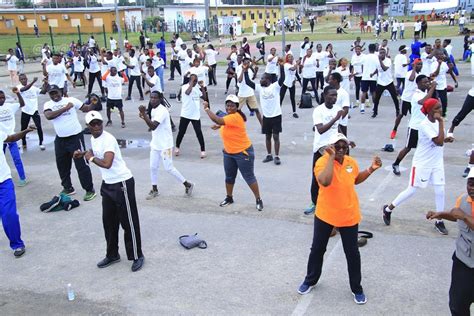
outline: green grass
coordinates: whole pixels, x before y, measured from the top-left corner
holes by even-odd
[[[347,40],[355,40],[355,37],[360,36],[362,40],[374,40],[375,38],[374,34],[360,33],[359,29],[353,28],[350,30],[345,29],[348,34],[336,34],[337,23],[333,25],[325,25],[323,26],[319,25],[315,27],[315,32],[312,34],[309,29],[305,29],[301,32],[285,33],[285,40],[289,42],[296,41],[301,41],[306,36],[315,41]],[[441,38],[441,39],[459,36],[458,31],[459,30],[457,26],[450,27],[443,25],[433,25],[428,28],[427,34],[429,38]],[[265,36],[267,42],[280,42],[282,39],[282,34],[277,32],[276,36],[271,35],[269,36]],[[406,27],[405,32],[405,38],[410,39],[413,35],[413,31],[411,27]],[[390,39],[391,32],[383,33],[381,33],[381,38]],[[254,39],[250,42],[257,42],[259,39]]]
[[[41,55],[41,49],[44,43],[48,43],[51,48],[51,37],[49,33],[43,33],[38,38],[31,34],[20,34],[20,41],[26,56],[32,56],[37,57]],[[56,52],[61,50],[65,51],[69,50],[69,44],[73,41],[77,42],[79,39],[79,35],[77,34],[53,34],[53,39]],[[15,48],[16,44],[15,44],[18,40],[16,35],[0,35],[0,54],[5,54],[8,52],[8,48]],[[100,47],[105,47],[103,33],[82,33],[81,38],[82,42],[86,42],[90,35],[94,35],[96,41]],[[128,32],[128,40],[134,45],[139,45],[139,33],[132,33]],[[147,35],[153,43],[157,43],[162,35],[162,33],[153,33],[149,32]],[[112,35],[118,42],[118,34],[106,33],[106,43],[108,48],[110,48],[109,39]],[[165,33],[165,40],[169,43],[173,33]],[[181,36],[184,40],[190,40],[190,35],[186,33],[182,33]],[[125,37],[125,33],[122,34],[123,40]]]

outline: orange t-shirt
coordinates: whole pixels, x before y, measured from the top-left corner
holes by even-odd
[[[467,196],[466,201],[471,204],[471,213],[474,218],[474,204],[472,198],[469,196]],[[463,196],[466,196],[463,194],[457,198],[455,205],[456,208],[459,208],[461,204]]]
[[[338,162],[334,161],[333,177],[329,186],[325,187],[320,184],[315,214],[318,218],[327,223],[336,227],[347,227],[357,225],[361,220],[361,216],[358,198],[355,188],[355,180],[359,173],[359,168],[357,162],[352,157],[345,155],[342,165]],[[328,162],[329,156],[326,152],[316,163],[314,170],[316,178],[324,169]]]
[[[220,132],[224,147],[225,152],[231,154],[235,154],[240,153],[249,148],[252,144],[246,132],[245,122],[242,116],[238,113],[229,114],[223,117],[225,125],[221,127]]]

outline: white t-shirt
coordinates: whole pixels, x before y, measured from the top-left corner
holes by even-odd
[[[81,108],[83,106],[83,102],[77,99],[72,97],[63,98],[58,102],[54,102],[53,100],[47,101],[44,105],[44,111],[50,110],[55,111],[60,109],[66,106],[69,102],[73,103],[73,107],[59,116],[51,120],[57,136],[62,137],[67,137],[79,134],[82,130],[82,127],[78,119],[76,110]]]
[[[154,55],[152,59],[152,66],[153,66],[155,70],[164,65],[164,62],[162,58],[157,55]]]
[[[195,120],[200,120],[200,100],[202,93],[200,89],[197,85],[192,88],[191,92],[188,96],[185,91],[189,88],[189,84],[184,84],[181,89],[182,105],[181,112],[180,116],[188,119]]]
[[[290,68],[294,67],[294,65],[287,63],[285,63],[284,66],[285,79],[283,83],[285,86],[290,88],[293,86],[296,76],[296,69],[294,70],[290,70]]]
[[[212,49],[206,49],[205,52],[207,57],[208,65],[213,65],[217,63],[216,58],[216,57],[218,54],[218,52]]]
[[[229,58],[230,58],[230,63],[229,61],[230,67],[231,67],[235,69],[236,68],[238,64],[237,59],[237,55],[236,53],[232,53]]]
[[[124,63],[124,57],[120,55],[121,56],[115,56],[114,54],[112,61],[113,59],[113,63],[117,69],[117,71],[121,71],[126,69],[126,67]],[[110,67],[112,66],[111,64]]]
[[[400,21],[399,26],[401,31],[404,31],[405,29],[405,24],[401,22]]]
[[[7,63],[7,67],[8,71],[16,71],[17,69],[17,62],[20,60],[14,55],[9,55],[10,54],[6,55],[6,59],[7,58],[11,56]]]
[[[129,71],[130,76],[140,76],[141,74],[140,69],[140,65],[139,61],[137,57],[130,57],[129,60],[129,65],[134,67],[132,68],[130,68],[130,73]]]
[[[440,169],[444,169],[443,150],[445,146],[439,146],[434,143],[432,139],[438,136],[439,132],[439,125],[438,121],[431,122],[426,116],[423,121],[420,123],[418,131],[418,142],[416,150],[413,157],[412,166],[417,168]]]
[[[306,79],[315,78],[316,76],[316,59],[314,55],[314,54],[309,57],[307,57],[304,59],[302,73],[302,77]]]
[[[88,43],[89,47],[91,48],[95,47],[96,42],[95,39],[91,38],[89,38]]]
[[[422,105],[419,104],[418,101],[424,98],[427,94],[427,92],[424,92],[418,89],[417,88],[413,94],[411,101],[411,115],[408,126],[412,129],[418,130],[419,128],[420,123],[426,118],[425,114],[421,111]]]
[[[346,107],[347,108],[351,107],[350,106],[350,97],[348,92],[341,86],[337,91],[337,99],[335,105],[337,107],[342,109]],[[341,117],[339,124],[343,126],[348,126],[349,114],[342,118]]]
[[[379,62],[377,67],[378,71],[378,75],[377,84],[384,86],[386,86],[393,82],[392,71],[392,64],[390,59],[388,58],[383,59],[383,63],[388,69],[384,71],[381,67]]]
[[[465,17],[460,17],[458,21],[459,24],[465,24]]]
[[[117,41],[114,39],[110,40],[109,39],[110,47],[111,51],[115,50],[117,47]]]
[[[182,48],[181,47],[182,43],[183,45],[183,41],[179,36],[175,41],[176,47]]]
[[[0,150],[0,184],[7,180],[11,178],[11,172],[6,160],[5,155],[3,150]],[[0,129],[0,143],[4,142],[8,136],[4,131]]]
[[[376,69],[380,66],[378,57],[374,54],[367,54],[363,59],[363,64],[362,62],[363,67],[362,80],[369,81],[377,81],[377,75],[370,77],[370,74],[374,73]]]
[[[26,105],[21,108],[22,112],[27,114],[32,115],[37,111],[38,111],[38,97],[40,94],[41,89],[35,86],[31,86],[31,88],[26,91],[22,92],[20,92],[22,97],[23,97],[25,104]],[[19,90],[25,87],[21,84],[20,83],[17,87]]]
[[[242,78],[242,82],[238,82],[238,88],[239,86],[238,93],[238,97],[249,97],[255,95],[255,91],[245,83],[245,73]],[[242,66],[242,65],[238,65],[236,69],[236,73],[238,79],[243,71]],[[250,67],[248,70],[248,76],[251,81],[254,75],[254,74],[253,70]]]
[[[337,106],[333,105],[331,109],[327,108],[325,104],[321,104],[316,107],[313,112],[313,126],[320,124],[326,124],[336,117],[337,113],[342,109]],[[321,134],[318,131],[316,127],[314,127],[315,131],[313,145],[313,151],[314,153],[320,149],[321,147],[326,146],[330,143],[331,138],[338,133],[338,125],[340,124],[340,120],[334,123],[325,133]]]
[[[436,90],[443,90],[447,88],[447,81],[446,74],[449,70],[449,66],[444,62],[442,62],[439,72],[438,76],[435,77],[434,81],[438,82],[437,83]],[[439,62],[437,61],[433,61],[431,67],[431,73],[434,73],[437,69]]]
[[[429,77],[431,74],[431,66],[433,62],[433,58],[428,58],[429,54],[425,52],[423,52],[422,54],[421,52],[421,57],[423,64],[421,72],[421,74],[425,75]]]
[[[417,32],[421,30],[421,22],[415,22],[414,25],[414,31]]]
[[[263,116],[267,118],[271,118],[276,117],[282,114],[280,103],[280,91],[281,87],[277,82],[271,84],[267,87],[263,87],[259,84],[256,85],[256,89],[259,93],[259,99],[262,110]]]
[[[92,55],[91,57],[90,55],[88,60],[89,66],[89,73],[96,73],[100,71],[100,69],[99,62],[97,57]]]
[[[61,64],[53,65],[55,64],[51,64],[46,67],[46,70],[48,74],[48,81],[49,85],[56,85],[60,88],[64,88],[64,85],[67,78],[66,79],[67,70],[65,66]]]
[[[79,56],[74,56],[73,58],[74,72],[83,72],[85,67],[84,66],[84,61],[83,57]]]
[[[20,103],[9,103],[5,102],[1,107],[0,105],[0,129],[8,135],[10,135],[14,133],[15,127],[15,116],[16,110],[17,112],[20,107]]]
[[[150,87],[150,92],[157,91],[161,93],[163,92],[161,86],[161,82],[159,77],[155,74],[151,78],[147,73],[146,77],[148,81],[155,85],[152,87]]]
[[[152,131],[152,139],[150,144],[151,150],[164,150],[169,149],[173,147],[173,138],[170,120],[170,115],[168,109],[162,105],[160,105],[156,108],[152,109],[151,114],[151,120],[159,123],[158,127]]]
[[[300,58],[304,58],[305,55],[306,57],[306,53],[309,48],[311,45],[311,43],[310,42],[304,43],[303,41],[300,45]]]
[[[318,62],[316,62],[316,71],[319,72],[323,71],[325,67],[326,67],[328,63],[328,59],[329,53],[324,51],[320,51],[322,52],[313,52],[312,56],[314,56],[315,60],[319,60],[319,68],[318,66]]]
[[[265,73],[272,74],[278,74],[278,67],[277,63],[279,58],[271,54],[269,54],[267,58],[267,64],[265,69]],[[272,59],[271,61],[269,60]]]
[[[350,75],[350,71],[348,66],[345,67],[344,71],[342,67],[338,67],[333,71],[339,73],[342,77],[343,81],[340,84],[343,89],[348,93],[350,93],[350,81],[349,77]]]
[[[408,70],[408,66],[404,66],[402,65],[409,64],[409,60],[406,54],[397,54],[397,55],[394,60],[394,70],[395,78],[405,78],[405,76]]]
[[[358,55],[354,53],[352,56],[351,60],[351,64],[354,68],[354,75],[357,77],[362,77],[362,67],[365,55],[361,53],[362,54]]]
[[[107,98],[111,100],[121,100],[122,98],[122,85],[124,81],[124,78],[122,77],[117,73],[115,76],[113,76],[109,74],[106,78],[104,82],[105,82],[105,86],[108,90],[107,91]]]
[[[114,184],[122,182],[128,180],[133,177],[132,173],[131,173],[122,157],[120,149],[116,139],[114,136],[106,131],[103,131],[101,135],[97,138],[91,137],[91,145],[94,156],[100,159],[104,159],[105,152],[113,152],[114,156],[112,164],[109,169],[99,167],[103,181],[107,184]]]
[[[189,73],[191,74],[195,74],[197,76],[198,82],[201,81],[203,81],[205,87],[206,85],[206,76],[207,78],[209,68],[206,66],[199,66],[197,67],[192,67],[189,69]]]
[[[393,22],[392,27],[392,32],[394,32],[398,31],[399,26],[398,22]]]
[[[419,74],[415,74],[415,77],[413,81],[410,81],[409,79],[412,73],[412,70],[405,75],[405,84],[403,92],[401,98],[402,101],[411,102],[413,95],[417,88],[416,79],[417,78]]]

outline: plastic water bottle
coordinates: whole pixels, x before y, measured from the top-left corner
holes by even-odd
[[[71,284],[69,284],[71,283],[67,284],[67,296],[69,301],[73,301],[75,298],[75,294]]]

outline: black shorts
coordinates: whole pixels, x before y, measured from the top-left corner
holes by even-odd
[[[361,91],[364,92],[368,92],[370,88],[370,92],[373,94],[374,94],[376,89],[377,83],[377,81],[371,80],[361,80]]]
[[[411,103],[406,101],[402,101],[402,115],[405,116],[409,113],[411,114]]]
[[[278,116],[270,118],[263,116],[262,129],[262,134],[277,134],[282,132],[282,115],[278,115]]]
[[[408,130],[406,148],[412,149],[410,148],[415,148],[417,147],[418,137],[418,130],[410,128]]]
[[[114,109],[116,106],[120,111],[123,107],[123,102],[120,98],[120,100],[116,100],[108,99],[107,100],[106,104],[107,108]]]

